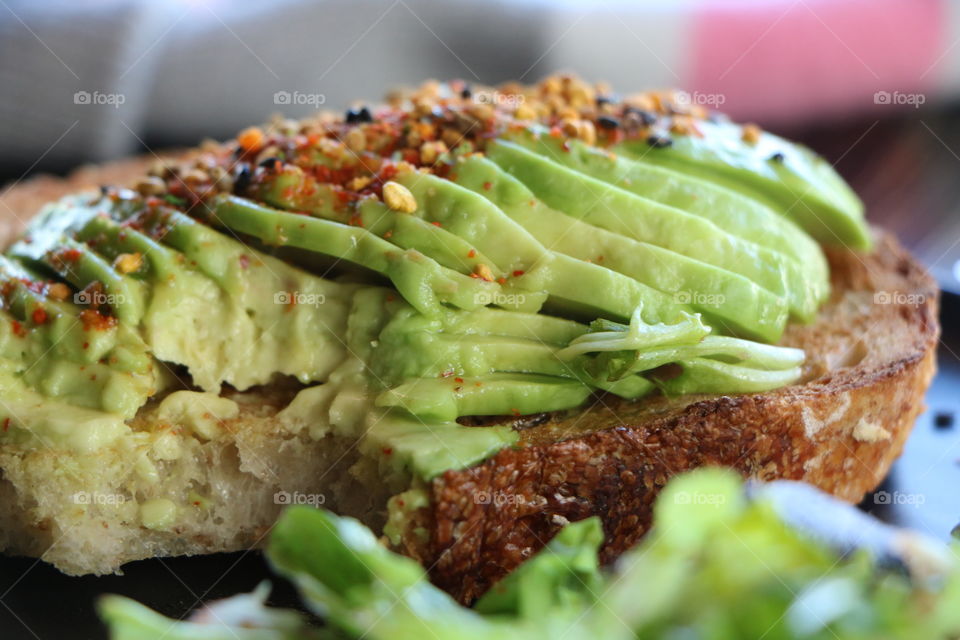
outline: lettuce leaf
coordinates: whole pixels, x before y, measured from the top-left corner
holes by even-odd
[[[568,524],[547,546],[488,592],[472,609],[461,606],[430,583],[418,563],[389,551],[358,521],[305,507],[289,508],[274,530],[267,554],[275,570],[295,583],[306,606],[345,637],[376,640],[619,639],[740,639],[790,640],[945,639],[960,635],[960,572],[954,548],[876,522],[852,508],[799,483],[775,483],[745,492],[739,477],[724,469],[702,469],[673,479],[657,499],[653,531],[610,570],[599,568],[596,555],[603,538],[598,518]],[[295,614],[263,607],[264,592],[240,598],[255,624],[241,627],[229,609],[217,619],[205,616],[206,622],[173,622],[131,601],[111,596],[101,602],[101,611],[115,639],[140,640],[162,630],[176,640],[235,638],[255,640],[324,637]],[[844,540],[829,540],[815,531],[829,521],[840,523]]]

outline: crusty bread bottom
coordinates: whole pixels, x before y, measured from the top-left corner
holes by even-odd
[[[600,397],[589,408],[523,429],[522,447],[506,450],[474,468],[448,472],[430,483],[431,505],[414,513],[399,548],[429,566],[433,580],[466,603],[548,541],[564,523],[596,514],[603,519],[607,537],[602,558],[608,562],[637,541],[649,525],[652,500],[670,476],[693,467],[714,464],[732,466],[751,477],[804,479],[852,502],[877,486],[900,451],[918,412],[935,367],[938,292],[933,280],[889,236],[881,236],[872,255],[829,250],[834,293],[813,326],[791,325],[782,343],[804,348],[808,355],[805,382],[768,393],[714,397],[650,398],[634,404]],[[146,557],[206,553],[248,548],[261,543],[284,504],[275,497],[283,492],[359,518],[376,529],[383,525],[387,498],[407,488],[408,478],[383,476],[373,463],[358,453],[354,441],[331,437],[318,441],[282,430],[273,418],[290,393],[263,389],[236,395],[241,411],[213,441],[181,433],[179,457],[151,462],[157,475],[145,472],[141,458],[155,438],[132,449],[106,449],[86,456],[50,449],[26,450],[11,444],[0,445],[0,550],[42,558],[71,574],[116,572],[126,562]],[[24,216],[62,192],[141,170],[121,164],[112,172],[70,182],[32,183],[0,196],[0,203]],[[180,505],[175,526],[164,531],[141,527],[136,505],[152,498],[168,498]],[[156,432],[155,401],[139,414],[134,426],[145,432]]]

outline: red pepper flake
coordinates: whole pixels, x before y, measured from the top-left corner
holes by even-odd
[[[514,408],[510,409],[510,410],[514,417],[519,417],[522,415],[520,411],[518,409]]]
[[[405,501],[402,499],[397,499],[397,505],[402,508],[405,507]]]
[[[34,324],[39,325],[45,324],[48,318],[46,311],[41,307],[37,307],[32,313],[32,317]]]
[[[248,254],[241,254],[239,258],[239,262],[242,269],[246,270],[249,266],[250,260]]]
[[[482,385],[482,383],[478,381],[474,383],[476,387],[481,387]]]
[[[389,230],[382,236],[386,239],[388,239],[392,237],[393,235],[393,229]]]
[[[473,258],[476,257],[477,253],[475,249],[471,249],[467,254],[468,259],[469,258]]]
[[[382,450],[383,454],[387,456],[391,456],[393,453],[393,449],[388,447],[389,448],[383,448]]]
[[[27,335],[27,331],[19,321],[13,319],[12,324],[12,329],[14,333],[17,337],[24,337]]]
[[[3,432],[7,432],[9,429],[11,423],[11,419],[10,417],[6,417],[3,422]]]
[[[443,378],[447,378],[452,376],[456,373],[452,370],[447,370],[443,372],[439,375]]]
[[[488,182],[484,182],[483,185],[484,190],[490,190],[492,187],[492,182],[486,181]]]
[[[524,275],[526,271],[522,270],[515,270],[511,273],[514,277],[518,277]]]
[[[113,327],[116,323],[116,318],[102,314],[92,309],[84,309],[80,314],[80,318],[83,324],[85,331],[93,330],[105,330]]]
[[[463,383],[464,381],[464,379],[460,377],[455,377],[454,380],[458,383]]]
[[[82,346],[83,349],[85,350],[89,348],[89,342],[84,342]]]
[[[506,278],[504,277],[500,277],[496,280],[499,284],[503,285],[506,284]]]
[[[70,249],[65,249],[59,252],[58,257],[63,260],[73,262],[75,262],[80,259],[81,253],[78,249],[68,248]]]
[[[441,227],[442,226],[441,222],[437,221],[432,221],[431,224],[437,227]]]
[[[396,299],[393,293],[388,293],[385,298],[387,302],[392,302]]]

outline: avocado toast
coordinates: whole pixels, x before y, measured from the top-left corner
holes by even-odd
[[[2,548],[43,558],[70,573],[109,573],[135,558],[244,549],[260,542],[286,504],[313,503],[362,519],[395,548],[425,563],[437,583],[468,603],[541,546],[567,522],[600,515],[606,533],[601,557],[608,562],[638,540],[649,524],[652,499],[670,476],[696,466],[724,464],[752,477],[803,479],[854,502],[878,483],[904,443],[933,370],[937,295],[933,282],[888,236],[870,233],[857,198],[824,161],[796,144],[685,105],[671,92],[651,92],[619,100],[571,77],[551,77],[535,87],[506,86],[497,90],[431,83],[382,107],[250,128],[226,144],[206,146],[131,183],[64,198],[46,208],[0,260],[4,320],[0,325]]]

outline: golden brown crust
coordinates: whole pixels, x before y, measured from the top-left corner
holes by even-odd
[[[935,283],[891,237],[882,234],[872,255],[862,255],[846,250],[828,250],[835,294],[812,326],[791,326],[782,342],[808,350],[807,382],[771,392],[730,397],[656,398],[633,404],[602,397],[586,412],[524,431],[523,446],[502,452],[474,468],[446,473],[432,483],[432,508],[417,513],[417,524],[431,532],[428,543],[405,540],[404,550],[430,568],[433,581],[467,603],[544,545],[564,523],[597,514],[602,518],[607,536],[601,558],[608,563],[637,541],[650,524],[652,500],[671,476],[694,467],[713,465],[733,466],[746,476],[763,479],[785,478],[805,480],[853,503],[877,486],[897,457],[922,406],[922,398],[935,369],[938,293]]]

